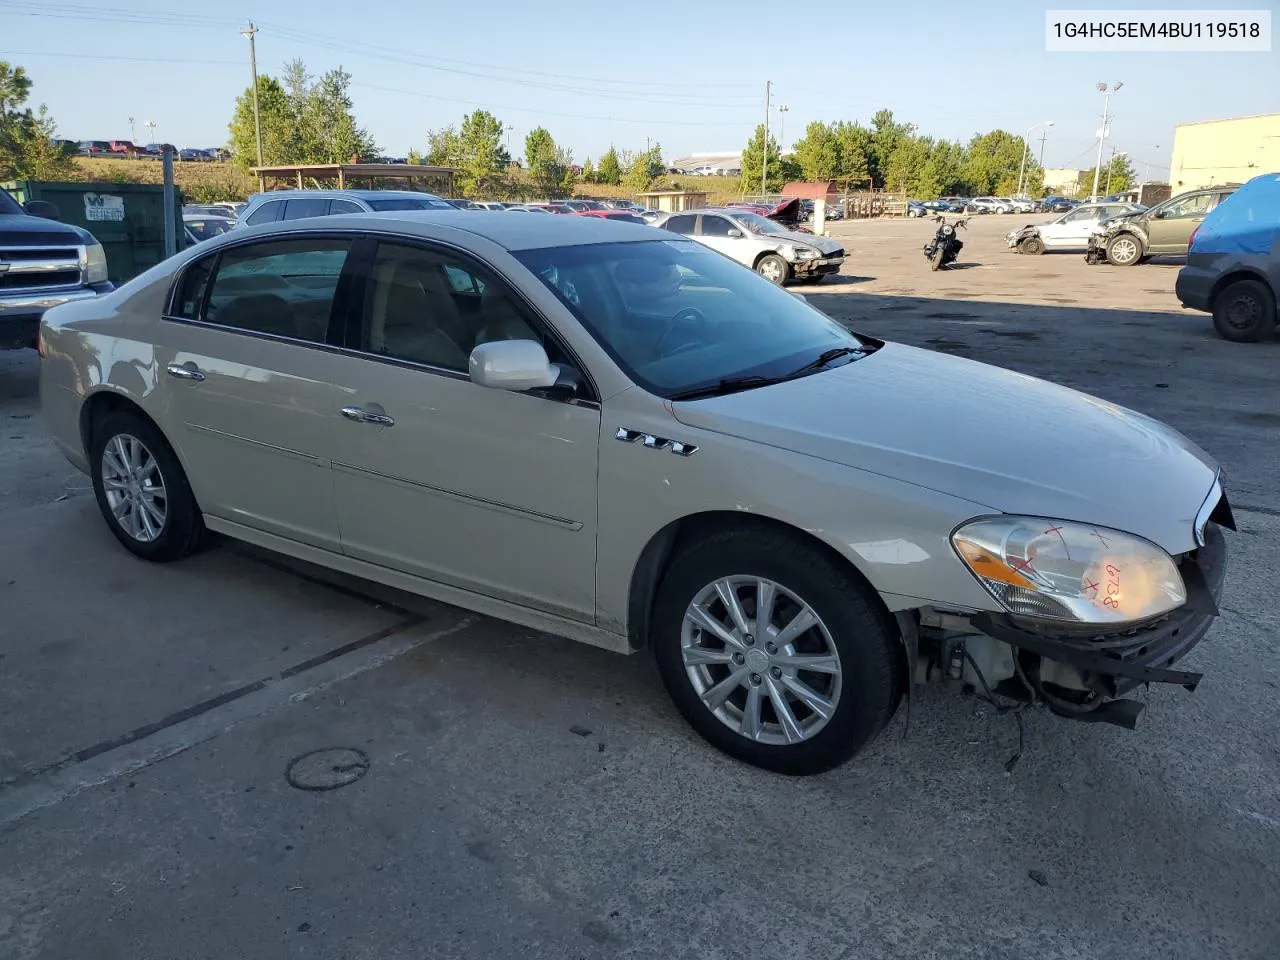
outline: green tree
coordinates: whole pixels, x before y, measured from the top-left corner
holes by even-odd
[[[463,153],[460,135],[455,127],[451,125],[436,131],[429,131],[427,135],[428,145],[427,152],[423,158],[427,165],[461,167],[463,160]]]
[[[869,131],[858,124],[845,121],[840,121],[832,125],[832,131],[837,147],[837,158],[836,177],[844,181],[848,186],[859,187],[866,186],[869,179],[869,159],[871,152],[871,135]]]
[[[827,124],[819,121],[809,123],[804,136],[795,143],[793,156],[799,167],[801,175],[805,180],[816,181],[829,180],[837,176],[840,168],[840,145],[833,128]]]
[[[666,169],[659,144],[654,144],[649,150],[635,154],[622,181],[626,187],[634,192],[642,192],[648,189],[655,179],[664,176]]]
[[[478,109],[464,119],[458,135],[458,147],[460,155],[458,182],[466,196],[486,195],[499,188],[503,172],[510,161],[510,157],[502,145],[503,126],[497,118],[487,111]]]
[[[590,183],[596,182],[597,178],[596,171],[591,159],[588,157],[582,166],[582,172],[580,177],[583,182]]]
[[[741,182],[743,194],[757,194],[761,191],[762,175],[766,178],[765,193],[772,193],[781,189],[785,179],[779,147],[774,137],[769,135],[766,146],[764,124],[759,124],[743,149],[741,163]],[[767,159],[767,169],[762,169]]]
[[[540,125],[526,136],[525,155],[529,176],[535,192],[548,198],[559,195],[562,191],[564,182],[569,172],[568,165],[561,162],[563,152],[557,146],[550,132]]]
[[[964,178],[978,195],[1005,195],[1016,191],[1019,172],[1022,162],[1025,145],[1023,138],[1002,130],[996,130],[985,134],[975,135],[968,146]]]
[[[267,75],[259,75],[257,93],[263,146],[262,163],[269,166],[301,161],[297,154],[296,119],[285,91],[279,81]],[[236,163],[245,168],[257,166],[257,157],[252,88],[248,88],[237,98],[230,126],[230,146]]]
[[[881,109],[873,116],[868,157],[868,169],[874,185],[888,188],[892,185],[886,183],[889,164],[893,154],[901,143],[910,136],[913,129],[912,125],[895,122],[892,110]]]
[[[933,141],[929,138],[909,135],[899,139],[892,153],[886,158],[883,168],[883,188],[911,197],[926,196],[930,197],[937,196],[941,187],[928,172],[928,166],[933,150]]]
[[[1099,191],[1107,194],[1124,192],[1130,189],[1136,181],[1135,172],[1127,156],[1120,154],[1116,154],[1103,166],[1099,179]]]
[[[353,103],[349,94],[351,75],[338,67],[328,71],[310,86],[303,115],[303,128],[306,132],[305,158],[308,162],[331,163],[348,163],[353,159],[366,160],[377,154],[377,146],[368,132],[357,124],[353,112]]]
[[[915,196],[920,199],[931,199],[939,196],[966,193],[968,186],[964,179],[964,171],[967,158],[965,148],[958,142],[939,140],[933,142],[928,158],[920,171]]]
[[[618,185],[621,181],[622,169],[617,150],[611,145],[609,149],[601,158],[597,170],[598,181],[603,184]]]
[[[26,106],[32,83],[24,68],[0,60],[0,180],[13,179],[51,180],[73,177],[77,169],[69,150],[55,143],[57,128],[43,103],[34,111]]]

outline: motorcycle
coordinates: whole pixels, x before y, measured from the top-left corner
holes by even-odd
[[[940,215],[934,218],[939,225],[932,240],[923,247],[924,256],[930,261],[930,269],[934,271],[955,261],[963,245],[956,232],[956,228],[967,228],[968,216],[960,218],[952,224],[947,223],[944,216]]]

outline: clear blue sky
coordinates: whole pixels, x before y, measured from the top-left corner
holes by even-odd
[[[542,123],[581,160],[609,147],[644,149],[647,137],[661,143],[667,158],[696,151],[737,150],[762,118],[764,81],[774,81],[774,104],[786,104],[785,138],[792,142],[811,120],[861,120],[884,106],[930,135],[960,138],[998,127],[1021,133],[1037,122],[1053,120],[1044,156],[1048,166],[1089,166],[1102,106],[1097,81],[1124,81],[1113,103],[1112,143],[1142,164],[1166,172],[1175,123],[1280,111],[1280,54],[1073,54],[1044,52],[1044,9],[1074,6],[1067,0],[1032,5],[1018,0],[903,0],[891,3],[837,3],[807,19],[799,6],[753,0],[734,3],[556,4],[498,0],[458,3],[388,0],[362,5],[343,0],[230,0],[226,5],[168,0],[0,0],[0,58],[24,64],[35,81],[33,100],[48,104],[64,138],[130,138],[130,115],[139,141],[153,140],[143,123],[156,121],[155,138],[188,147],[224,144],[234,98],[248,86],[248,43],[237,32],[251,16],[258,23],[258,70],[276,74],[287,60],[300,56],[315,74],[340,64],[352,74],[357,118],[391,156],[425,144],[425,133],[482,106],[510,125],[512,153],[522,153],[525,133]],[[1278,0],[1162,0],[1160,8],[1276,8]],[[1155,7],[1133,0],[1123,6]]]

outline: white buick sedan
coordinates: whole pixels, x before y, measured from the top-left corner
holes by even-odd
[[[813,773],[840,763],[889,721],[908,683],[927,676],[1049,706],[1058,714],[1131,725],[1144,706],[1124,694],[1150,682],[1194,687],[1199,675],[1175,666],[1214,623],[1231,515],[1214,461],[1178,433],[1136,412],[1006,370],[857,335],[762,277],[698,243],[651,227],[580,217],[501,217],[466,211],[335,216],[239,229],[183,252],[102,298],[50,309],[40,328],[42,410],[57,445],[91,480],[105,522],[125,549],[150,561],[177,561],[215,532],[355,575],[620,652],[651,648],[673,700],[701,736],[741,760],[789,773]]]

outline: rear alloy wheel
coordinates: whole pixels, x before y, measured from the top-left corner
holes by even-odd
[[[1270,290],[1260,280],[1244,279],[1232,283],[1222,290],[1215,299],[1213,306],[1214,327],[1222,338],[1235,342],[1256,342],[1271,337],[1275,331],[1277,321],[1275,300]]]
[[[653,616],[653,647],[663,681],[678,708],[699,734],[722,751],[750,764],[792,775],[815,774],[843,763],[890,720],[902,691],[891,622],[867,589],[819,551],[791,537],[765,530],[728,531],[699,541],[675,558],[658,593]]]
[[[774,284],[781,285],[789,278],[790,268],[787,262],[781,257],[775,254],[765,254],[756,264],[755,268],[756,272]]]
[[[1106,249],[1107,261],[1114,265],[1121,266],[1130,266],[1138,263],[1142,257],[1141,245],[1135,237],[1127,233],[1122,233],[1113,237],[1107,242]]]
[[[154,561],[176,560],[196,550],[204,535],[203,521],[179,461],[160,432],[144,418],[130,411],[112,412],[93,426],[90,454],[91,479],[98,505],[111,531],[126,548],[139,557]]]
[[[1029,237],[1024,239],[1019,243],[1018,248],[1019,252],[1028,255],[1038,255],[1043,254],[1045,248],[1042,240],[1038,237]]]

